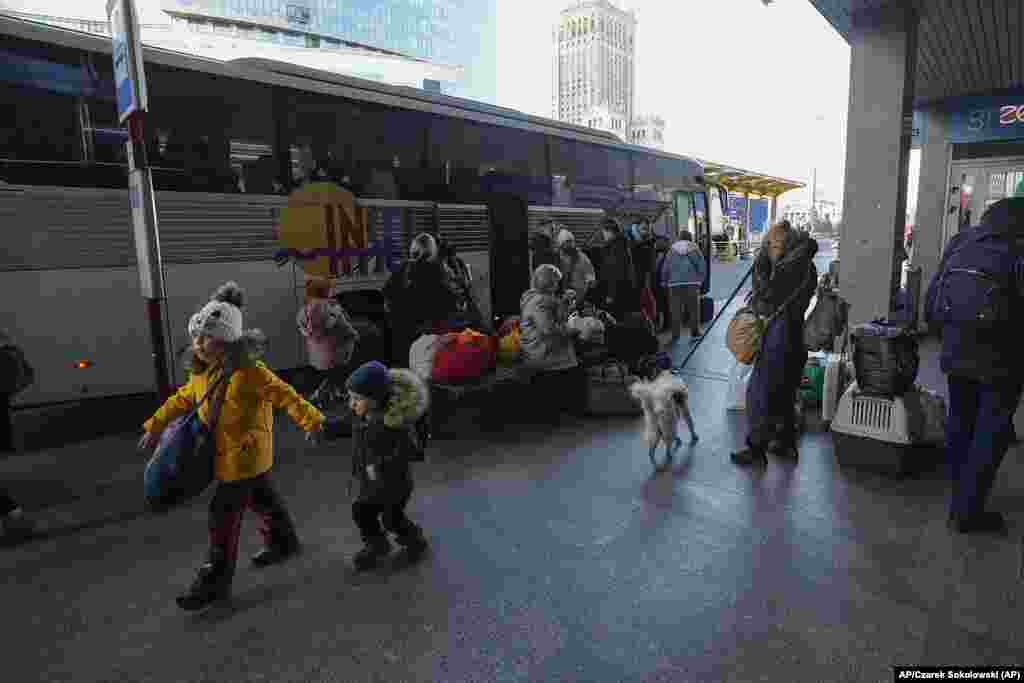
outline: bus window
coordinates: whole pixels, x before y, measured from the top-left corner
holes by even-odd
[[[633,166],[634,193],[644,194],[651,193],[653,197],[662,201],[671,201],[671,193],[682,188],[684,179],[683,174],[683,164],[680,160],[670,159],[649,154],[635,152],[631,154]]]
[[[91,176],[82,164],[87,161],[79,102],[105,91],[104,86],[83,64],[84,51],[62,48],[6,36],[0,52],[0,179],[13,184],[34,184],[88,186]],[[105,94],[112,96],[113,86],[111,81]]]
[[[617,205],[632,188],[632,172],[629,152],[566,139],[556,136],[548,136],[552,187],[567,190],[559,199],[574,206],[606,208]]]
[[[283,128],[295,150],[293,161],[298,177],[294,180],[298,183],[316,180],[327,180],[340,184],[359,196],[389,199],[424,199],[426,194],[423,167],[425,137],[430,115],[311,93],[286,91]]]
[[[427,165],[445,178],[452,201],[471,203],[484,201],[486,193],[492,191],[512,192],[526,197],[529,203],[544,204],[550,202],[551,191],[545,182],[545,163],[544,136],[526,131],[488,125],[452,117],[434,116],[431,121]]]

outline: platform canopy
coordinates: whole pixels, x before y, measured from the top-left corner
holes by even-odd
[[[711,161],[699,160],[704,167],[704,175],[706,183],[714,185],[721,185],[731,192],[769,198],[777,197],[789,191],[805,187],[805,183],[778,177],[770,176]]]
[[[858,31],[871,31],[884,24],[905,21],[907,11],[917,14],[918,20],[915,90],[915,107],[956,97],[996,93],[1024,88],[1024,1],[1014,0],[811,0],[811,4],[850,43]]]

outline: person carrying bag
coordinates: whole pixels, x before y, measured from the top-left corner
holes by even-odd
[[[146,466],[144,476],[144,491],[146,502],[152,510],[161,511],[188,501],[203,493],[213,481],[216,446],[214,435],[225,395],[226,381],[223,375],[209,389],[192,411],[185,417],[174,420],[162,434],[156,451]],[[211,405],[209,426],[199,418],[199,411],[214,392],[218,392]]]
[[[176,599],[179,607],[189,612],[229,598],[237,561],[241,524],[244,511],[250,508],[260,517],[264,549],[251,559],[257,569],[284,561],[300,552],[300,543],[292,518],[270,475],[273,464],[273,408],[283,409],[305,433],[322,432],[325,416],[276,375],[260,360],[265,347],[265,336],[257,330],[242,330],[243,291],[231,281],[220,287],[209,302],[189,320],[189,333],[192,339],[190,380],[163,404],[143,426],[145,433],[139,441],[140,449],[155,448],[161,435],[176,418],[195,413],[185,424],[206,424],[194,442],[192,454],[196,466],[193,492],[212,478],[217,485],[209,507],[209,555],[190,588]]]

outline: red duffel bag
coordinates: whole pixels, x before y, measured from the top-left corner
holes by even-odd
[[[471,330],[460,333],[445,334],[439,341],[434,358],[434,362],[431,379],[435,382],[446,384],[456,384],[475,380],[496,366],[496,340],[490,337]]]

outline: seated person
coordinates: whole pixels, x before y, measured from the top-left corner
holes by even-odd
[[[456,300],[448,286],[446,273],[439,260],[439,252],[436,239],[428,233],[421,233],[414,238],[410,250],[410,257],[396,272],[392,273],[382,291],[389,304],[393,339],[393,362],[399,366],[407,365],[410,346],[420,335],[444,325],[457,310]]]
[[[563,407],[582,410],[585,406],[585,401],[578,391],[586,387],[576,355],[573,341],[576,333],[568,326],[569,305],[566,298],[558,294],[562,278],[561,272],[554,265],[546,264],[535,269],[532,280],[532,288],[523,294],[521,301],[521,317],[520,322],[522,354],[525,366],[541,372],[544,377],[540,380],[546,386],[550,380],[551,386],[537,392],[538,397],[559,397],[565,400]]]

